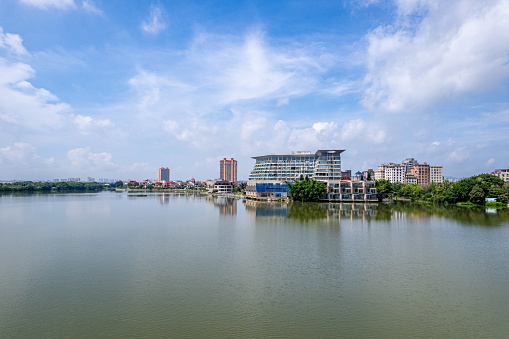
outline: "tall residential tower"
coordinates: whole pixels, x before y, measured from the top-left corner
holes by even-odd
[[[158,180],[159,182],[166,181],[166,182],[170,181],[170,172],[169,168],[165,167],[166,168],[161,167],[163,168],[159,168],[158,173]]]
[[[237,182],[237,161],[232,158],[228,161],[225,157],[223,160],[220,160],[220,176],[221,180],[226,181],[233,182]]]

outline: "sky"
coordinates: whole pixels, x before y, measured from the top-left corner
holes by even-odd
[[[0,180],[49,180],[60,178],[156,179],[158,167],[170,167],[172,180],[203,180],[219,178],[219,159],[234,157],[238,162],[238,179],[247,180],[254,163],[253,156],[342,148],[342,170],[376,169],[379,164],[412,158],[434,165],[443,165],[445,176],[466,177],[509,166],[509,0],[435,0],[245,1],[29,0],[1,0],[0,5]]]

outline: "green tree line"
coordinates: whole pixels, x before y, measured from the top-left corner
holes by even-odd
[[[49,192],[53,191],[57,192],[76,191],[100,191],[106,189],[110,187],[116,187],[117,183],[108,185],[100,184],[102,183],[88,182],[42,182],[22,181],[24,182],[4,183],[0,183],[0,191],[9,192],[9,191],[18,192],[27,192],[36,191],[45,192],[43,191]]]
[[[447,181],[442,183],[432,183],[424,187],[415,184],[391,183],[387,180],[380,180],[376,181],[376,186],[378,198],[380,200],[392,198],[405,198],[415,200],[424,200],[444,204],[450,204],[470,202],[476,204],[483,204],[486,198],[496,198],[498,202],[507,204],[509,193],[509,185],[504,183],[504,181],[498,177],[490,174],[481,174],[452,183]]]

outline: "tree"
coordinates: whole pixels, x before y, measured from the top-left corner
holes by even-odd
[[[475,185],[469,194],[470,200],[471,202],[476,204],[480,204],[484,202],[485,196],[484,191],[477,185]]]
[[[394,195],[398,196],[402,196],[402,194],[401,192],[404,186],[407,186],[403,183],[399,182],[394,182],[393,184],[392,182],[392,187]]]
[[[375,186],[376,186],[378,200],[381,201],[388,198],[393,191],[392,183],[388,180],[379,180],[375,182]]]
[[[413,193],[412,185],[410,184],[404,184],[400,190],[400,194],[401,196],[409,198],[412,197]]]
[[[475,186],[475,182],[476,181],[471,178],[466,178],[454,183],[453,189],[452,189],[455,194],[457,197],[457,201],[461,202],[468,201],[469,199],[469,194],[474,186]]]
[[[497,197],[497,202],[504,203],[502,204],[507,204],[508,202],[508,197],[505,195],[501,195]]]
[[[450,189],[446,191],[444,195],[444,200],[446,203],[453,204],[458,200],[458,198],[455,192],[451,189]]]
[[[412,192],[412,197],[417,199],[417,198],[421,197],[422,194],[424,190],[421,185],[415,184],[411,186]]]
[[[301,201],[306,202],[313,201],[317,201],[325,194],[326,185],[322,182],[311,180],[306,176],[305,180],[300,180],[293,183],[286,182],[291,199],[295,201]]]

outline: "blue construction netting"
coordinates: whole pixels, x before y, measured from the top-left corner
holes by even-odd
[[[284,193],[289,196],[288,187],[286,184],[256,184],[256,192],[262,193],[271,193],[275,195],[280,195]]]

